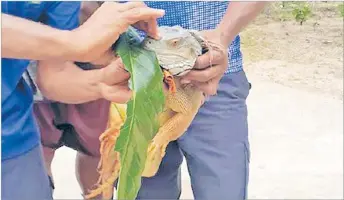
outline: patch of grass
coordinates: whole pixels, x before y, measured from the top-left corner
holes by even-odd
[[[293,17],[292,13],[284,10],[282,10],[278,15],[279,22],[280,21],[290,21],[294,18]]]
[[[301,24],[308,20],[313,19],[317,20],[323,17],[336,17],[338,12],[343,18],[344,14],[344,6],[343,2],[322,2],[290,1],[284,1],[282,2],[272,2],[267,5],[264,10],[260,16],[261,18],[265,18],[270,19],[274,21],[291,21],[295,20]]]
[[[344,17],[344,3],[340,3],[342,4],[338,5],[338,9],[340,13],[340,16],[343,17]]]
[[[308,3],[298,2],[298,4],[293,4],[292,7],[293,5],[292,15],[293,15],[295,20],[300,23],[301,26],[306,20],[307,20],[311,17],[312,13],[312,12]]]

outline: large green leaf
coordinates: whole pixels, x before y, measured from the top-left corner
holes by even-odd
[[[127,118],[121,130],[114,149],[120,153],[120,158],[121,168],[119,176],[119,180],[117,190],[117,199],[122,200],[134,200],[136,197],[141,186],[141,175],[144,169],[148,145],[159,129],[158,114],[163,110],[165,99],[163,91],[163,75],[154,53],[143,49],[138,40],[138,35],[134,28],[129,28],[127,32],[121,35],[116,45],[116,52],[121,58],[126,68],[131,75],[129,82],[130,87],[133,92],[133,97],[127,104]]]

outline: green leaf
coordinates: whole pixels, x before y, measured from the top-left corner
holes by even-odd
[[[139,37],[135,29],[129,28],[127,32],[121,35],[116,44],[116,53],[121,57],[125,67],[131,75],[129,82],[129,86],[133,92],[133,97],[127,104],[127,117],[121,129],[114,149],[120,153],[120,158],[121,168],[119,176],[117,191],[117,199],[122,200],[134,200],[136,197],[141,186],[141,175],[144,169],[148,145],[159,129],[158,115],[164,108],[165,97],[163,91],[163,75],[154,52],[143,49],[138,39]]]

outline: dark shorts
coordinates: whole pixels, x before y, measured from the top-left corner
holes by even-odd
[[[68,104],[58,103],[36,102],[34,105],[34,114],[37,120],[41,134],[41,142],[43,146],[53,149],[57,149],[62,146],[66,146],[83,153],[87,155],[98,157],[100,156],[99,150],[100,146],[99,136],[105,131],[108,119],[110,101],[102,100],[95,101],[82,104]]]

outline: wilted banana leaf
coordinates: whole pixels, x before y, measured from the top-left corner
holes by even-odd
[[[125,122],[120,131],[120,134],[114,149],[120,153],[120,158],[121,168],[119,176],[117,191],[117,199],[122,200],[134,200],[136,197],[141,186],[141,175],[144,169],[148,145],[158,131],[159,126],[158,115],[163,109],[165,98],[163,92],[163,75],[154,53],[143,49],[140,45],[137,32],[133,28],[129,28],[127,32],[122,35],[117,42],[115,52],[121,57],[125,67],[131,75],[129,85],[133,92],[133,97],[127,104],[127,117]]]

